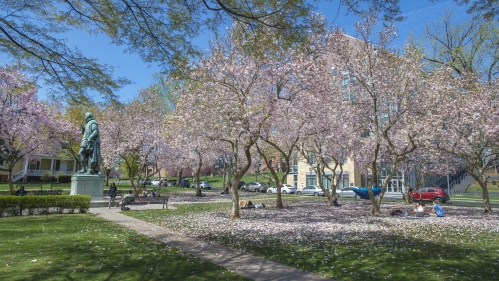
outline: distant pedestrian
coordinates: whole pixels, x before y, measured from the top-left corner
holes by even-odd
[[[111,202],[113,205],[113,207],[116,207],[115,199],[117,195],[117,188],[114,182],[112,182],[109,191],[109,196],[110,196],[108,208],[112,207],[111,206]]]

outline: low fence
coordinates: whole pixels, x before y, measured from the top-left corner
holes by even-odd
[[[60,188],[64,187],[67,188],[71,188],[71,182],[67,183],[51,183],[51,189],[54,188]]]
[[[37,187],[41,189],[43,189],[43,183],[16,183],[16,189],[18,189],[22,186],[23,186],[27,189],[32,189]]]

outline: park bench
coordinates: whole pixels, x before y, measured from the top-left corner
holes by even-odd
[[[29,195],[33,195],[37,196],[44,195],[62,195],[62,190],[58,189],[59,190],[32,190],[28,191],[29,193]]]
[[[41,183],[29,183],[23,182],[25,183],[16,183],[16,189],[18,189],[22,186],[26,187],[24,188],[27,189],[32,189],[37,187],[41,189],[43,188],[43,184]]]
[[[157,204],[163,204],[163,209],[167,208],[168,201],[169,197],[167,196],[162,196],[160,197],[127,197],[122,199],[121,202],[121,208],[122,210],[126,210],[126,206],[132,205],[136,205]]]

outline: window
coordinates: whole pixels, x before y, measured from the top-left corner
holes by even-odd
[[[349,79],[343,79],[341,83],[342,88],[347,88],[349,84]]]
[[[308,152],[308,163],[309,165],[313,165],[317,163],[316,162],[315,153],[313,152]]]
[[[349,176],[348,172],[344,172],[343,175],[339,175],[341,174],[337,173],[338,184],[337,188],[341,190],[342,188],[350,186],[349,180]]]
[[[332,188],[331,181],[324,175],[322,175],[322,183],[325,189],[330,189]],[[333,175],[327,175],[330,177]]]
[[[29,169],[32,170],[39,170],[40,168],[40,161],[34,161],[29,164]]]
[[[292,157],[291,162],[290,172],[293,173],[297,173],[298,171],[298,167],[297,169],[298,163],[298,161],[296,155]]]
[[[74,163],[73,161],[69,161],[66,166],[66,171],[73,171],[74,169]]]
[[[316,175],[317,174],[307,174],[306,177],[306,186],[316,185],[317,184]]]

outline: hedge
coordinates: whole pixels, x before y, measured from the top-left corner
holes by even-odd
[[[64,209],[69,213],[74,213],[76,209],[81,213],[87,212],[90,206],[91,197],[87,195],[49,195],[45,196],[0,196],[0,216],[22,215],[23,211],[27,211],[30,216],[36,213],[46,214],[53,213],[64,213]]]

